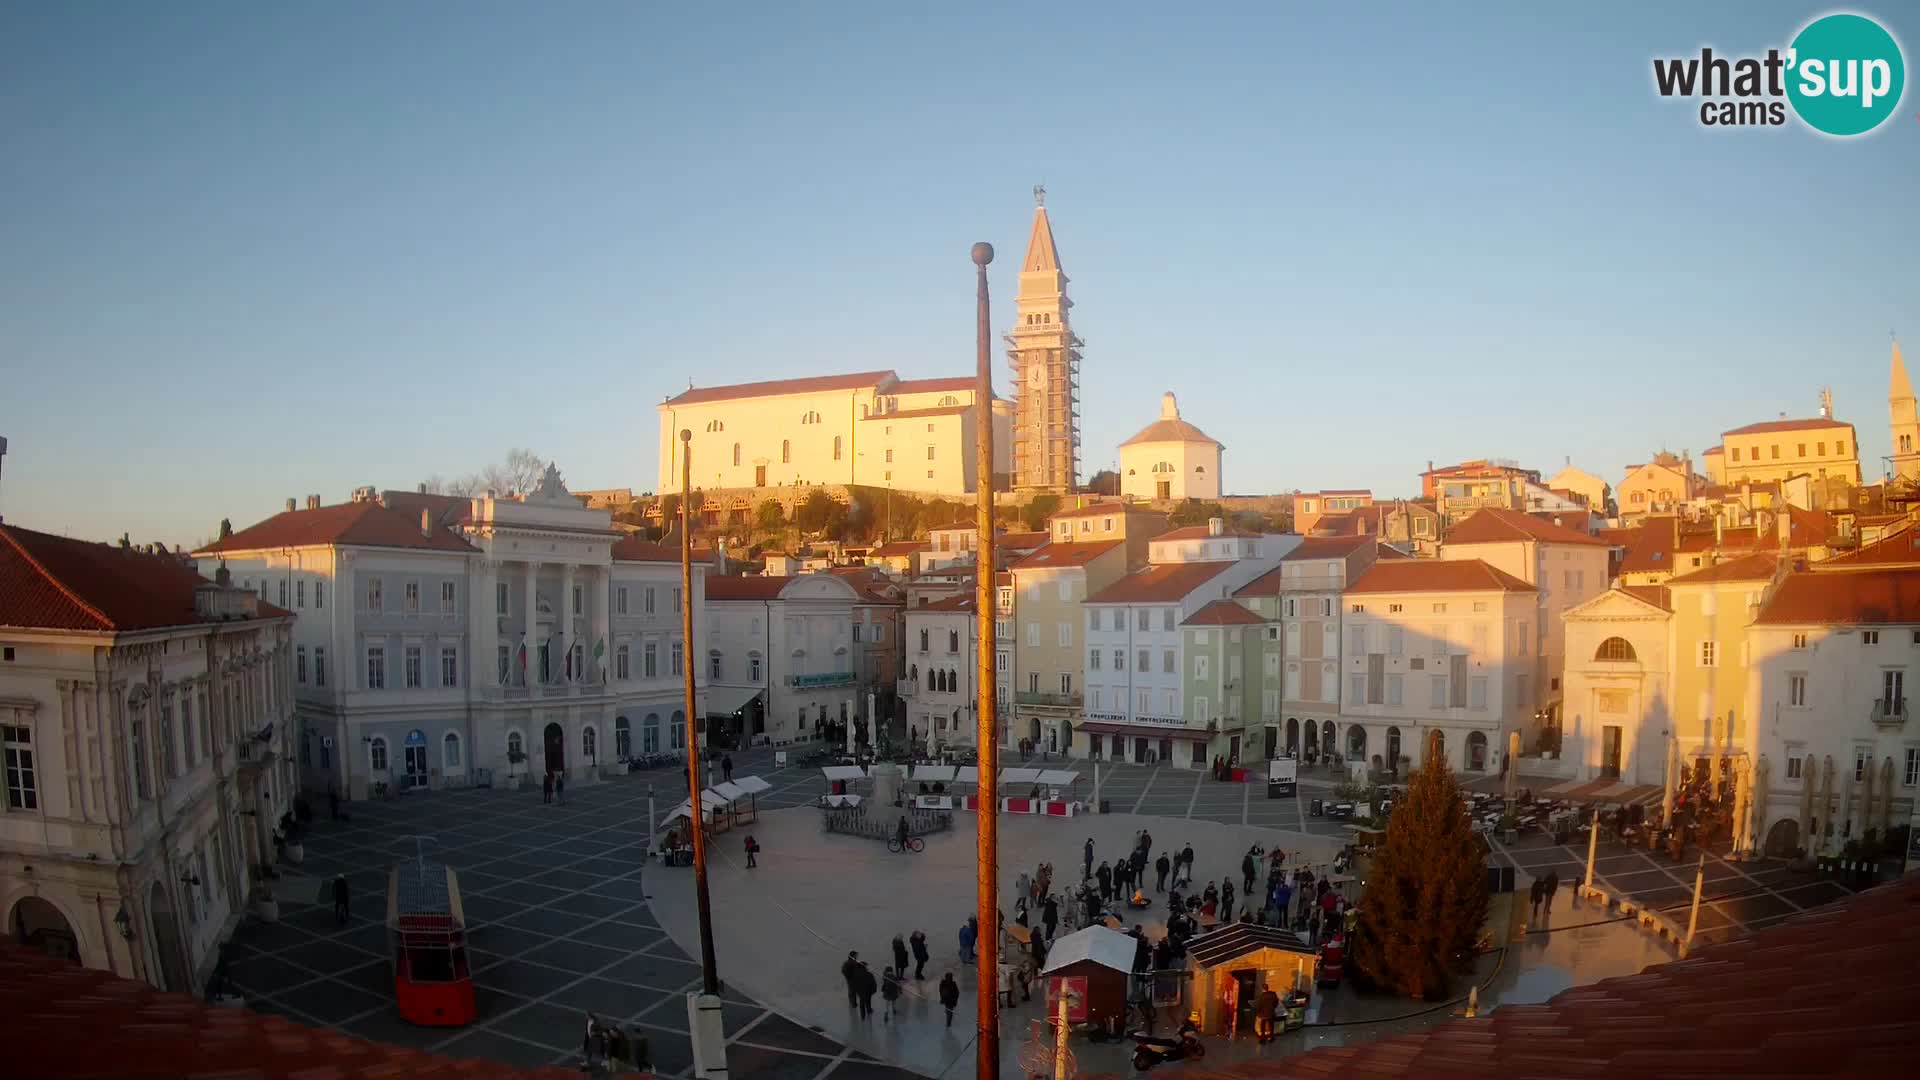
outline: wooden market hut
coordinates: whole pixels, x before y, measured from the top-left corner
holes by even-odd
[[[1246,923],[1232,923],[1192,939],[1188,947],[1188,967],[1192,974],[1188,1011],[1200,1014],[1199,1026],[1204,1033],[1221,1034],[1251,1029],[1255,997],[1264,990],[1271,989],[1283,999],[1297,986],[1312,987],[1317,965],[1317,952],[1291,930]],[[1226,1006],[1231,998],[1236,1007],[1230,1015]]]
[[[1047,955],[1047,965],[1041,973],[1045,983],[1048,1016],[1056,1015],[1061,995],[1067,996],[1070,1024],[1093,1024],[1109,1028],[1124,1024],[1128,1006],[1128,991],[1136,945],[1134,937],[1096,924],[1057,938]]]

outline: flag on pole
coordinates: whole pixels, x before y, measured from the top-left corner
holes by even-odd
[[[528,638],[527,634],[523,633],[518,648],[517,660],[519,669],[523,676],[523,678],[526,670],[528,655]]]
[[[604,637],[596,641],[594,649],[594,662],[602,677],[603,684],[605,682],[606,668],[605,651],[605,641]]]

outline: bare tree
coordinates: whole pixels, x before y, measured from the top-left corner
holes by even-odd
[[[502,462],[487,465],[480,471],[449,479],[436,474],[427,478],[425,483],[430,493],[477,497],[490,490],[502,495],[512,492],[527,493],[537,486],[547,467],[540,456],[529,449],[516,447],[509,450]]]

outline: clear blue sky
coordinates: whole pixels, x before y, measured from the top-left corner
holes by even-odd
[[[188,543],[275,512],[285,497],[463,473],[521,444],[557,460],[573,486],[653,486],[657,401],[682,386],[892,366],[904,375],[967,374],[972,362],[971,242],[995,243],[995,324],[1003,329],[1035,183],[1044,183],[1086,348],[1083,407],[1089,473],[1175,389],[1187,417],[1227,444],[1226,477],[1239,493],[1336,485],[1410,494],[1426,461],[1502,455],[1554,472],[1565,457],[1610,479],[1660,446],[1699,452],[1729,426],[1813,410],[1824,382],[1861,433],[1869,476],[1882,468],[1889,329],[1920,346],[1920,91],[1874,136],[1839,143],[1798,128],[1713,131],[1651,90],[1652,56],[1763,51],[1827,8],[1815,4],[1395,5],[1357,14],[1287,5],[970,5],[966,16],[897,4],[548,5],[11,3],[0,9],[0,433],[13,441],[0,482],[0,514],[30,528]],[[1861,9],[1884,18],[1920,67],[1920,12],[1894,3]]]

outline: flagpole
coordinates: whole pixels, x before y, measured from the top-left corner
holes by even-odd
[[[971,258],[976,267],[976,323],[977,366],[974,399],[974,432],[977,458],[976,637],[978,641],[976,691],[978,770],[978,825],[976,863],[977,943],[977,1029],[975,1077],[979,1080],[999,1080],[1000,1059],[997,975],[999,941],[997,863],[997,727],[995,675],[996,636],[995,632],[993,426],[990,345],[990,297],[986,270],[994,255],[992,246],[982,241],[972,246]]]

